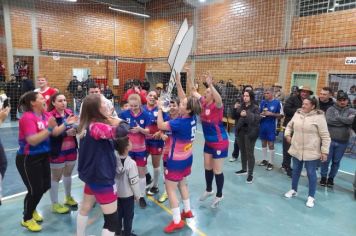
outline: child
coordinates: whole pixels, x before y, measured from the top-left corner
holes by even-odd
[[[139,185],[139,181],[138,170],[135,162],[128,154],[132,146],[128,136],[128,125],[126,124],[127,128],[123,123],[118,126],[116,133],[117,135],[114,143],[116,152],[117,159],[116,178],[116,182],[118,194],[117,204],[118,208],[118,223],[116,229],[116,235],[127,236],[135,236],[135,234],[131,233],[132,227],[132,223],[134,215],[134,199],[138,200],[141,194]],[[123,221],[124,229],[122,233],[122,223]]]

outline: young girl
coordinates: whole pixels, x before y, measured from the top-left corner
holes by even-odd
[[[28,191],[24,201],[24,216],[21,225],[32,231],[40,231],[42,228],[37,222],[43,221],[43,218],[37,213],[36,208],[43,195],[51,186],[49,158],[50,149],[49,138],[51,134],[55,136],[60,134],[66,129],[66,125],[70,125],[77,121],[77,118],[73,116],[69,117],[66,122],[65,122],[58,127],[55,119],[45,110],[46,106],[46,102],[42,95],[36,92],[26,92],[20,99],[19,103],[21,110],[24,112],[19,122],[19,150],[17,151],[16,162],[16,166]]]
[[[116,131],[115,147],[117,158],[116,181],[118,193],[118,223],[116,229],[116,234],[124,236],[136,236],[131,232],[132,228],[132,223],[134,215],[134,203],[135,199],[139,199],[141,195],[139,184],[139,180],[138,171],[135,161],[130,158],[128,154],[131,149],[132,145],[129,139],[128,134],[128,127],[125,127],[125,125],[119,125]],[[124,226],[124,230],[122,233],[122,222]]]
[[[101,236],[114,235],[116,230],[116,225],[118,224],[117,209],[117,198],[115,182],[116,164],[116,160],[113,140],[116,134],[115,130],[121,120],[106,116],[106,105],[100,94],[90,94],[84,99],[83,103],[78,132],[81,138],[80,141],[78,168],[79,178],[85,183],[83,201],[80,207],[77,218],[77,236],[84,236],[88,219],[88,215],[95,202],[98,202],[104,215],[104,224]]]
[[[128,123],[130,127],[130,131],[128,135],[130,140],[132,144],[132,148],[129,154],[132,159],[136,162],[138,168],[139,174],[139,180],[141,195],[139,202],[141,208],[145,208],[147,206],[146,202],[144,198],[145,194],[146,182],[146,174],[147,156],[146,152],[145,135],[149,134],[149,130],[147,127],[149,124],[149,116],[145,111],[141,109],[141,100],[139,94],[131,94],[128,99],[128,102],[131,109],[127,110],[120,114],[120,118],[124,120]]]
[[[193,217],[190,207],[189,193],[185,177],[190,176],[193,158],[192,153],[192,144],[195,137],[197,122],[196,115],[200,115],[201,109],[200,104],[198,99],[194,97],[185,97],[180,93],[179,93],[181,101],[179,108],[180,117],[164,123],[161,106],[159,106],[158,111],[157,124],[159,129],[172,132],[172,140],[171,149],[168,156],[165,172],[165,183],[171,208],[173,213],[173,220],[169,225],[164,228],[164,232],[171,233],[184,227],[184,223],[181,218],[189,218]],[[184,209],[182,213],[180,213],[179,204],[176,194],[177,185],[179,189],[183,200]]]
[[[71,185],[72,181],[71,177],[77,158],[77,150],[76,129],[71,125],[66,127],[66,129],[59,136],[50,138],[50,145],[51,147],[50,158],[51,176],[52,174],[50,194],[52,205],[52,211],[61,214],[69,212],[69,208],[58,203],[58,187],[60,179],[63,177],[63,181],[65,193],[65,202],[64,204],[75,208],[79,204],[71,197]],[[67,104],[66,97],[60,93],[55,93],[50,100],[51,102],[48,109],[51,115],[55,118],[58,125],[65,123],[68,118],[73,115],[73,112],[67,108]]]
[[[162,133],[162,140],[165,142],[163,150],[163,166],[165,170],[167,163],[167,161],[168,157],[171,146],[171,141],[172,141],[171,137],[172,133],[170,131],[166,131],[163,135]],[[172,120],[178,117],[179,115],[179,99],[177,98],[170,100],[169,109],[169,116],[168,120]],[[167,191],[165,190],[158,200],[158,202],[162,203],[166,201],[168,198]]]

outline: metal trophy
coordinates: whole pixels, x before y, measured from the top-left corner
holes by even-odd
[[[162,93],[159,99],[162,106],[162,110],[165,112],[169,111],[169,106],[173,89],[175,85],[176,78],[176,74],[179,74],[182,70],[187,59],[191,51],[193,43],[194,35],[194,27],[192,26],[188,29],[187,19],[185,19],[180,28],[172,45],[168,59],[169,64],[171,69],[171,73],[169,83],[166,92]]]

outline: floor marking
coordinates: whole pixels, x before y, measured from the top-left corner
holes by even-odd
[[[169,208],[164,205],[160,203],[155,199],[151,196],[147,196],[148,199],[153,202],[169,214],[172,215],[172,212]],[[184,221],[183,221],[192,231],[200,236],[204,236],[208,235],[206,234],[200,230],[194,225],[188,222]]]
[[[338,170],[338,172],[339,172],[353,176],[356,174],[348,172],[347,171],[339,170]],[[254,148],[261,151],[262,149],[263,148],[256,147]],[[281,156],[283,156],[283,154],[275,152],[277,153],[274,154]],[[234,140],[229,139],[229,141],[230,143],[234,143]],[[199,131],[196,132],[202,134],[204,133],[200,131]]]

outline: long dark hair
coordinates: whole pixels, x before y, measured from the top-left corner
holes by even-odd
[[[82,133],[89,125],[93,121],[97,122],[108,123],[107,117],[100,112],[101,102],[101,95],[99,94],[91,94],[87,96],[86,96],[83,102],[82,108],[80,116],[80,123],[78,131],[78,133]]]
[[[254,104],[255,102],[255,96],[254,92],[250,90],[251,91],[244,91],[242,95],[244,95],[244,93],[248,93],[250,98],[250,104]],[[243,103],[245,103],[244,100]]]
[[[55,109],[55,106],[53,104],[56,100],[56,98],[60,95],[66,96],[64,94],[60,93],[56,93],[54,94],[50,97],[50,103],[47,109],[48,113],[49,112]]]
[[[19,112],[24,112],[33,111],[32,104],[30,103],[36,101],[38,93],[39,92],[30,91],[28,92],[27,92],[20,97],[19,102],[18,108]]]

